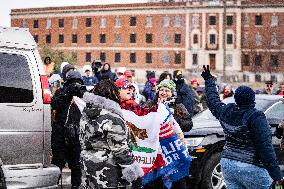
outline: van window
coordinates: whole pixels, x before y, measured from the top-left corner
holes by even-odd
[[[27,61],[25,57],[21,55],[2,53],[0,53],[0,103],[29,103],[33,101],[33,90],[32,83],[29,66]]]

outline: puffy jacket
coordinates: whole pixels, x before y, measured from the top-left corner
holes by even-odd
[[[150,100],[148,101],[152,101],[154,100],[156,95],[156,91],[154,90],[153,89],[153,84],[151,82],[147,81],[144,88],[142,93],[145,97],[147,101]]]
[[[222,157],[247,163],[255,165],[260,167],[264,167],[269,173],[273,180],[280,180],[282,176],[280,169],[278,165],[275,152],[272,143],[272,136],[270,127],[263,112],[259,111],[252,106],[240,107],[233,103],[227,105],[222,103],[218,94],[215,82],[211,79],[205,81],[205,88],[208,107],[212,113],[220,122],[225,134],[225,144]]]
[[[177,79],[179,80],[175,80],[176,86],[177,95],[177,99],[176,102],[178,103],[182,103],[185,107],[190,115],[192,117],[195,113],[194,111],[196,106],[198,105],[199,101],[198,97],[194,91],[191,86],[187,85],[184,80],[185,79]]]

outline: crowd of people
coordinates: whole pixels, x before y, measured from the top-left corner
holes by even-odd
[[[247,86],[240,86],[234,92],[230,85],[225,86],[221,96],[217,90],[216,79],[210,72],[209,67],[205,67],[201,75],[205,81],[205,90],[199,90],[199,82],[195,78],[188,83],[181,70],[175,70],[173,74],[164,71],[157,79],[154,72],[147,72],[147,80],[141,94],[135,80],[134,73],[130,70],[112,72],[110,64],[95,60],[91,65],[84,65],[83,70],[83,78],[74,66],[65,62],[61,64],[60,79],[52,79],[53,75],[49,71],[50,82],[53,93],[51,106],[52,110],[52,163],[56,165],[62,170],[67,162],[71,172],[71,180],[72,188],[124,188],[131,183],[133,189],[145,188],[143,189],[169,188],[165,183],[165,179],[162,174],[146,185],[143,181],[144,171],[131,155],[131,147],[133,130],[128,123],[123,110],[128,110],[139,116],[144,116],[157,111],[162,102],[173,116],[170,129],[174,132],[185,147],[187,145],[182,132],[189,132],[193,126],[192,117],[199,112],[208,107],[214,116],[219,120],[224,130],[226,142],[221,161],[222,172],[228,189],[256,188],[267,189],[271,186],[278,187],[283,183],[282,174],[278,165],[271,139],[271,132],[264,114],[254,108],[255,102],[255,92]],[[174,189],[182,189],[191,188],[187,181],[187,176],[175,180],[170,187]],[[235,103],[226,105],[221,100],[231,96],[235,97]],[[270,86],[264,90],[269,94],[274,94]],[[45,61],[47,65],[51,62],[50,58]],[[45,66],[48,72],[51,66]],[[157,155],[156,160],[160,159]]]

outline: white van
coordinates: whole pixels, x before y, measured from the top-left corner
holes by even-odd
[[[51,147],[50,143],[51,127],[51,121],[50,104],[51,100],[47,76],[46,76],[41,58],[37,49],[37,45],[32,36],[27,28],[10,28],[0,27],[0,174],[0,188],[57,188],[57,183],[60,172],[59,168],[54,166],[50,165]]]

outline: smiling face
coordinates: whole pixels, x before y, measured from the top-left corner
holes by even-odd
[[[103,70],[104,69],[105,70],[109,70],[110,67],[109,64],[104,64]]]
[[[126,101],[132,99],[133,94],[134,90],[134,88],[132,87],[128,87],[130,88],[122,88],[119,90],[120,96],[120,100],[122,101]]]
[[[169,88],[163,87],[162,86],[159,90],[159,91],[158,95],[160,99],[165,100],[166,100],[171,97],[172,97],[173,93],[172,92]]]

